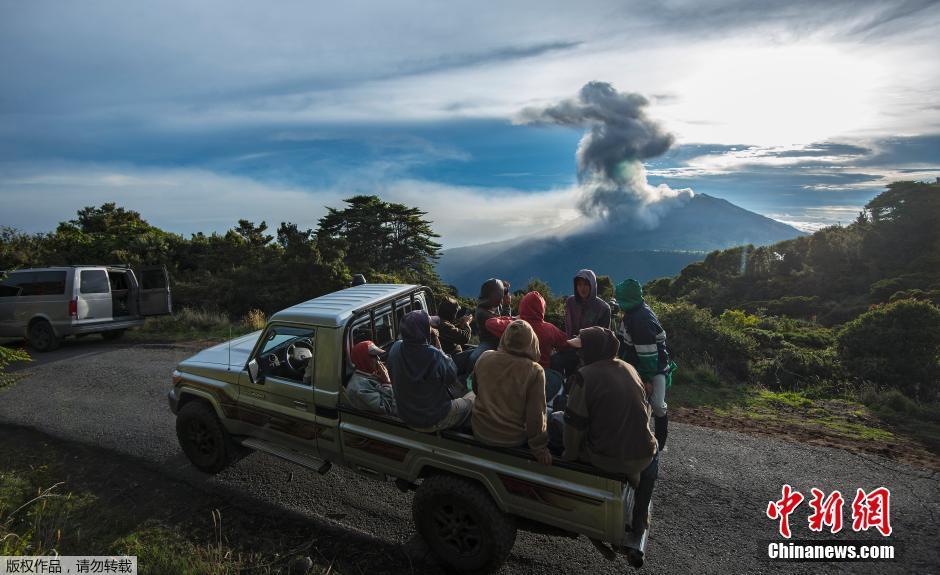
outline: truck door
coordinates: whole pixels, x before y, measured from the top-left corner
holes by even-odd
[[[168,274],[165,266],[150,266],[138,269],[138,308],[140,316],[168,315],[172,313],[171,289],[169,285]]]
[[[316,456],[318,428],[316,423],[313,386],[314,366],[317,341],[315,328],[295,325],[269,324],[262,335],[252,357],[258,367],[258,375],[253,378],[246,373],[239,380],[239,417],[252,425],[254,436],[277,445],[285,446],[306,456]]]

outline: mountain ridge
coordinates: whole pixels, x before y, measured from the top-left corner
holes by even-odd
[[[453,248],[443,251],[436,268],[443,281],[454,286],[464,295],[474,295],[480,284],[490,276],[508,279],[514,287],[522,287],[533,277],[541,278],[557,293],[571,292],[569,283],[578,269],[588,267],[600,275],[609,275],[616,280],[631,276],[643,282],[659,277],[676,275],[686,265],[703,259],[708,252],[744,244],[765,245],[806,234],[791,226],[737,206],[726,200],[699,193],[682,206],[675,208],[663,216],[659,226],[651,230],[638,227],[628,222],[584,220],[528,235],[476,245]],[[579,231],[563,233],[558,230],[574,227]]]

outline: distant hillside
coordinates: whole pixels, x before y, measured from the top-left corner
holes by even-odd
[[[870,305],[906,298],[930,300],[940,305],[940,183],[897,182],[867,204],[861,216],[851,225],[829,227],[810,235],[758,248],[739,247],[711,253],[702,261],[687,266],[674,278],[659,279],[647,286],[647,291],[664,301],[685,300],[719,313],[728,308],[817,320],[825,326],[842,323],[867,310]]]
[[[805,235],[793,227],[738,207],[724,200],[699,193],[683,207],[668,212],[655,230],[638,230],[630,226],[596,223],[575,233],[560,230],[498,242],[451,249],[443,252],[435,269],[445,283],[456,286],[462,295],[475,295],[484,280],[492,276],[507,279],[515,286],[523,287],[534,276],[547,282],[556,293],[571,292],[571,279],[578,269],[589,267],[600,275],[608,275],[617,280],[632,276],[643,282],[656,278],[675,275],[687,265],[703,259],[709,251],[744,244],[762,245]]]

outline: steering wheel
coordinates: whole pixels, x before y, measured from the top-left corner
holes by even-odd
[[[307,365],[313,356],[312,349],[307,345],[302,345],[306,342],[297,342],[289,345],[286,350],[285,357],[286,362],[289,368],[298,373],[303,374]],[[297,346],[298,343],[302,344]]]

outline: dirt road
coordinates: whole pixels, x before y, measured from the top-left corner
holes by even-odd
[[[654,515],[645,573],[886,573],[940,573],[940,475],[874,456],[674,423],[654,499]],[[286,510],[309,517],[313,528],[360,534],[392,550],[412,537],[411,495],[338,468],[322,477],[263,454],[254,454],[216,477],[206,477],[193,469],[180,452],[174,433],[174,419],[165,402],[171,373],[176,363],[191,354],[193,350],[168,346],[115,346],[91,339],[66,346],[25,369],[26,377],[13,387],[0,392],[0,424],[31,428],[52,437],[97,447],[117,457],[133,456],[133,461],[171,482],[181,482],[210,498],[224,492],[260,503],[260,513],[276,516]],[[812,486],[827,492],[838,488],[846,498],[847,531],[828,538],[896,544],[898,559],[892,562],[862,563],[782,563],[765,560],[767,541],[779,539],[776,524],[765,516],[768,501],[778,499],[784,482],[808,495]],[[612,563],[603,560],[585,539],[567,540],[520,532],[512,555],[501,573],[617,573],[631,570],[623,560]],[[880,486],[890,487],[893,535],[885,539],[875,532],[851,532],[851,501],[857,488],[871,489]],[[791,518],[795,540],[814,537],[807,527],[808,501]]]

